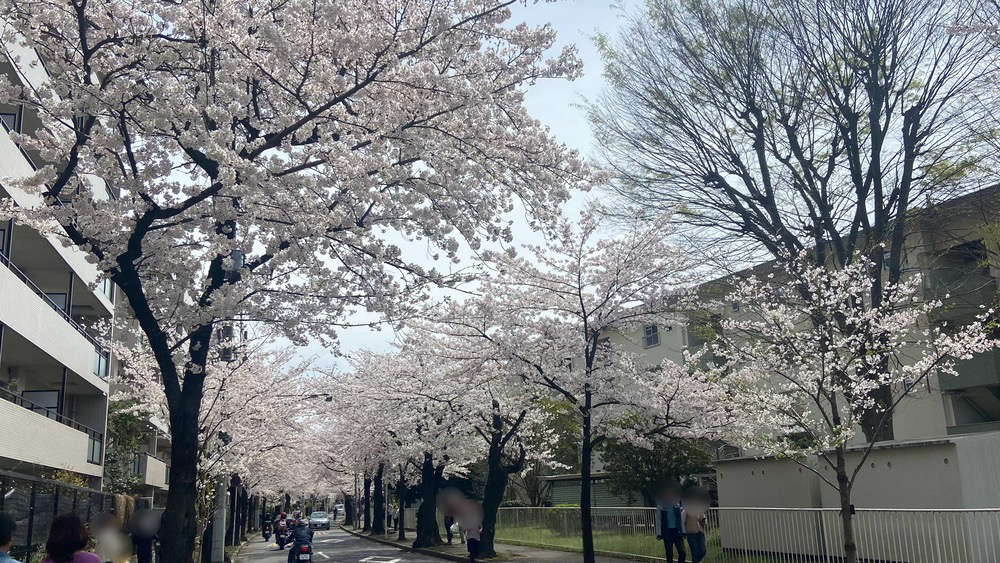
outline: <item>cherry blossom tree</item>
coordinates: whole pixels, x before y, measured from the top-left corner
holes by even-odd
[[[922,298],[920,277],[906,277],[898,285],[884,287],[884,299],[876,306],[870,305],[870,269],[877,266],[862,259],[836,272],[800,259],[781,271],[762,277],[753,277],[737,282],[729,300],[743,304],[739,314],[720,320],[721,333],[704,348],[711,361],[703,376],[723,383],[730,398],[725,404],[738,419],[731,427],[730,439],[765,455],[793,459],[839,492],[846,561],[853,563],[859,560],[851,513],[852,490],[877,440],[861,432],[862,418],[874,408],[880,413],[879,425],[891,423],[891,412],[932,373],[944,378],[955,373],[955,362],[996,348],[985,319],[993,312],[986,309],[977,321],[958,327],[932,323],[933,313],[942,303]],[[893,389],[892,400],[888,405],[876,406],[871,390],[883,385]],[[815,455],[835,471],[833,478],[808,460]],[[869,377],[877,369],[879,378]]]
[[[650,222],[631,218],[619,232],[601,231],[609,226],[595,209],[584,210],[577,225],[567,222],[543,245],[527,247],[530,259],[512,253],[485,253],[492,273],[481,281],[480,298],[451,307],[436,319],[450,336],[480,341],[483,353],[503,360],[514,375],[574,407],[581,423],[581,508],[584,562],[594,562],[591,514],[591,473],[593,449],[610,436],[639,443],[654,435],[699,436],[717,430],[725,418],[718,388],[712,381],[689,374],[684,367],[668,360],[655,366],[611,336],[630,335],[649,324],[668,326],[686,323],[681,312],[688,300],[683,289],[690,283],[695,270],[680,251],[667,241],[671,231],[669,213]]]
[[[520,362],[512,363],[498,356],[495,349],[480,338],[468,336],[452,329],[455,320],[453,316],[448,323],[409,321],[401,354],[417,357],[437,367],[423,376],[425,383],[433,377],[434,395],[428,399],[437,402],[457,417],[463,430],[479,445],[471,451],[487,462],[482,502],[483,514],[480,554],[484,557],[495,557],[494,539],[498,512],[511,476],[524,470],[526,461],[549,462],[549,456],[544,446],[544,437],[534,435],[543,428],[541,419],[544,415],[539,402],[539,389],[517,375]],[[475,307],[464,307],[463,311],[475,314]],[[476,319],[466,318],[463,322],[475,324]]]
[[[18,220],[43,228],[56,222],[66,242],[86,252],[122,292],[152,350],[165,392],[175,453],[161,535],[165,551],[186,561],[194,546],[200,412],[211,351],[224,337],[216,328],[235,317],[271,324],[298,343],[313,337],[330,343],[350,312],[361,308],[392,317],[406,315],[405,305],[419,302],[426,284],[447,281],[448,275],[410,262],[400,246],[416,240],[450,261],[464,239],[473,244],[510,237],[510,227],[501,214],[521,204],[534,221],[545,221],[572,188],[588,186],[588,174],[572,152],[555,143],[523,107],[523,87],[546,77],[574,78],[581,68],[571,48],[548,60],[542,54],[555,42],[552,28],[507,24],[513,0],[458,2],[374,0],[220,3],[216,2],[4,1],[0,1],[0,42],[14,69],[14,82],[4,75],[0,101],[21,106],[37,127],[13,135],[37,166],[34,175],[4,180],[43,199],[41,209],[17,209]]]
[[[307,398],[311,397],[311,362],[298,358],[293,347],[278,347],[273,335],[264,334],[242,341],[235,361],[223,360],[217,353],[206,366],[202,404],[199,410],[199,439],[195,453],[198,461],[197,510],[199,537],[216,508],[215,488],[221,476],[240,475],[244,486],[253,491],[274,496],[280,491],[315,491],[315,480],[311,479],[307,469],[316,465],[310,456],[314,450],[302,443],[303,425],[310,415]],[[169,407],[155,362],[141,338],[125,338],[112,346],[122,366],[113,380],[119,398],[127,398],[143,415],[170,422]],[[124,346],[125,341],[138,342],[138,345]],[[296,467],[297,471],[289,472],[288,467]]]

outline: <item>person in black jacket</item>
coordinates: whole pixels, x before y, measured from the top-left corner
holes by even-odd
[[[301,547],[307,545],[311,545],[313,539],[314,533],[309,527],[305,520],[300,518],[290,530],[289,535],[289,542],[293,545],[288,556],[288,563],[293,563],[297,556]]]

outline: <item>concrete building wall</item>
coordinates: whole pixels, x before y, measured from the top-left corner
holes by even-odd
[[[33,343],[54,359],[84,378],[87,382],[104,393],[108,392],[108,383],[94,374],[95,347],[61,316],[39,297],[9,269],[0,267],[0,322]]]
[[[147,454],[142,454],[141,463],[144,484],[150,486],[162,489],[167,489],[167,466],[165,462]]]
[[[853,490],[852,499],[856,507],[901,509],[1000,508],[1000,431],[905,443],[899,443],[873,450],[860,472]],[[729,507],[839,508],[839,500],[836,490],[814,473],[791,460],[742,458],[718,462],[717,473],[720,506]],[[835,472],[827,462],[816,458],[808,460],[829,480],[835,482]],[[848,467],[851,472],[862,454],[853,450],[848,456]]]
[[[87,463],[87,457],[89,442],[87,434],[10,402],[0,399],[0,428],[8,429],[0,443],[0,457],[43,466],[55,469],[65,469],[95,477],[101,476],[103,469],[101,465]]]

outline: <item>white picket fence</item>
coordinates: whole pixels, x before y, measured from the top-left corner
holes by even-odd
[[[854,517],[855,538],[862,561],[885,563],[1000,563],[1000,509],[874,509],[858,508]],[[817,561],[834,562],[843,557],[843,537],[839,509],[785,508],[725,508],[713,508],[707,515],[707,541],[709,554],[703,563],[756,563]],[[496,538],[498,542],[565,550],[579,550],[581,541],[580,512],[578,508],[503,508],[499,510]],[[663,544],[654,538],[654,509],[594,507],[592,511],[595,547],[600,554],[656,561],[664,560]],[[415,524],[415,509],[406,509],[406,526],[412,528]]]
[[[973,563],[1000,562],[1000,509],[946,510],[857,509],[854,519],[854,530],[861,560],[873,562],[926,563]],[[708,514],[707,540],[709,551],[706,563],[768,562],[773,561],[838,561],[843,555],[843,539],[839,510],[833,509],[750,508],[716,508]],[[580,544],[580,516],[578,508],[503,508],[498,516],[497,541],[562,549],[578,549]],[[654,537],[654,510],[643,508],[595,508],[593,512],[595,547],[600,553],[663,560],[663,547]]]

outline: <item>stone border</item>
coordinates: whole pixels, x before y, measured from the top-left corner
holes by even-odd
[[[443,553],[429,549],[421,548],[415,548],[399,544],[393,541],[371,536],[352,530],[340,525],[340,529],[354,536],[378,543],[384,545],[393,547],[402,551],[420,554],[461,563],[467,563],[469,558],[450,554]]]

